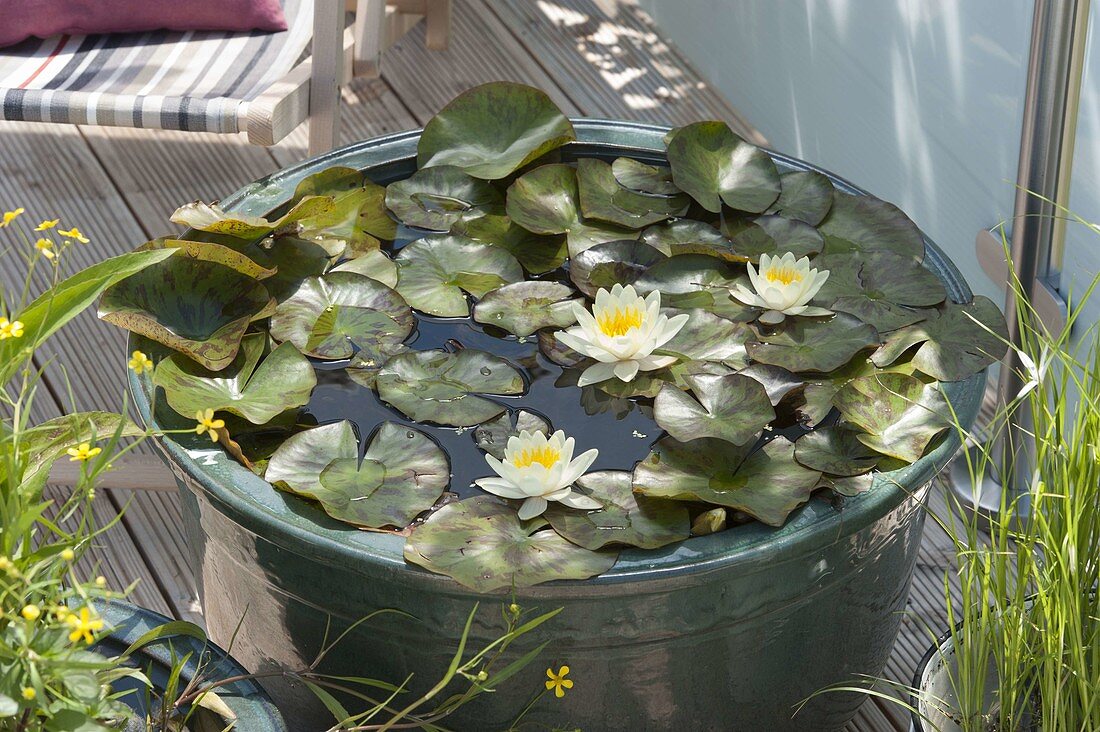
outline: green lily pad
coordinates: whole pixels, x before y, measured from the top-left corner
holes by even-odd
[[[665,259],[664,255],[654,248],[639,241],[626,240],[600,243],[574,256],[570,262],[569,272],[570,278],[579,289],[593,298],[601,288],[609,290],[617,283],[624,286],[632,284],[653,265]]]
[[[345,261],[333,268],[331,272],[350,272],[370,278],[395,290],[398,279],[397,266],[389,256],[380,250],[366,251],[355,258]]]
[[[397,254],[398,276],[397,290],[412,307],[429,314],[447,317],[464,317],[469,315],[469,305],[465,292],[479,298],[490,291],[507,284],[521,281],[525,278],[518,260],[503,248],[459,236],[442,235],[422,238],[407,245]]]
[[[833,207],[818,227],[826,240],[825,252],[832,253],[853,251],[862,253],[887,252],[909,258],[919,263],[924,259],[924,241],[917,226],[896,206],[871,196],[853,195],[835,191]]]
[[[764,387],[772,405],[776,406],[791,393],[803,387],[805,382],[791,372],[780,367],[761,363],[754,363],[738,371],[740,375],[756,380]]]
[[[420,169],[410,177],[390,184],[386,190],[386,205],[406,225],[442,232],[447,232],[460,221],[479,217],[487,213],[502,214],[504,201],[500,193],[489,183],[466,174],[459,168],[447,165]]]
[[[266,481],[312,499],[317,491],[324,490],[319,480],[325,468],[336,459],[356,459],[358,455],[358,446],[353,427],[348,420],[338,422],[308,429],[291,436],[277,448],[268,461],[264,476]]]
[[[242,243],[240,249],[248,257],[264,267],[276,271],[272,276],[264,279],[263,284],[274,298],[280,302],[293,293],[304,279],[311,276],[319,276],[324,273],[331,263],[333,255],[320,242],[308,241],[296,237],[282,236],[274,239],[266,238],[258,242]]]
[[[238,355],[228,367],[217,372],[210,372],[180,354],[173,355],[158,363],[154,375],[154,383],[164,389],[168,404],[181,415],[190,418],[197,412],[209,409],[236,414],[255,424],[267,423],[285,410],[306,404],[317,381],[312,365],[290,344],[280,345],[261,361],[267,338],[265,334],[257,333],[243,337]]]
[[[291,342],[303,353],[325,359],[345,359],[360,351],[372,358],[381,358],[395,350],[412,332],[416,320],[398,293],[374,279],[351,272],[334,272],[322,277],[311,277],[303,281],[295,293],[279,304],[271,320],[270,330],[272,337],[281,342]]]
[[[855,432],[839,426],[831,426],[817,429],[802,436],[795,443],[795,459],[805,467],[835,476],[849,477],[866,473],[874,467],[880,459],[880,455],[859,441]]]
[[[385,204],[386,189],[362,178],[358,186],[350,190],[334,192],[332,209],[320,214],[303,219],[300,223],[298,237],[323,245],[333,256],[351,256],[355,254],[379,249],[382,240],[393,240],[396,236],[396,223],[390,216]]]
[[[568,253],[565,235],[541,235],[533,233],[511,221],[508,216],[486,215],[478,218],[460,222],[452,228],[452,232],[505,249],[515,257],[527,272],[536,275],[545,273],[558,268],[564,263]]]
[[[362,171],[346,166],[331,166],[303,178],[297,185],[291,200],[295,203],[309,196],[336,196],[361,187],[366,180],[366,176]]]
[[[573,544],[545,525],[545,520],[520,521],[515,510],[500,500],[489,496],[477,496],[446,505],[433,513],[424,523],[415,527],[405,543],[404,553],[406,560],[436,573],[449,576],[465,587],[481,592],[525,587],[552,580],[589,578],[609,570],[618,558],[615,551],[592,551]]]
[[[766,212],[770,214],[779,214],[785,218],[801,221],[813,226],[818,225],[825,217],[833,205],[834,189],[828,178],[823,174],[813,171],[784,172],[780,177],[782,189],[778,198]]]
[[[120,281],[105,291],[99,305],[99,318],[154,340],[186,355],[207,368],[216,371],[227,367],[236,357],[242,337],[251,322],[270,316],[275,311],[276,303],[262,283],[229,267],[211,261],[174,256],[150,266]]]
[[[717,229],[703,222],[691,219],[681,219],[655,225],[647,228],[641,233],[640,240],[668,256],[684,254],[702,254],[730,261],[745,261],[745,257],[734,252],[732,242]]]
[[[816,228],[800,221],[779,216],[769,215],[756,218],[753,223],[762,229],[774,242],[774,248],[767,252],[770,255],[781,255],[788,252],[792,253],[798,258],[805,256],[813,257],[822,251],[824,244],[824,238]],[[766,252],[758,252],[752,260],[757,261],[760,254]]]
[[[544,330],[538,333],[538,342],[541,353],[554,363],[567,368],[571,368],[585,362],[588,358],[560,342],[555,335],[555,331]]]
[[[970,304],[947,303],[939,310],[924,311],[928,317],[923,321],[890,333],[885,344],[872,355],[873,362],[880,367],[895,363],[908,349],[920,344],[912,358],[913,367],[941,381],[958,381],[977,373],[1002,358],[1007,350],[1007,331],[1003,316],[993,301],[978,295]]]
[[[695,398],[675,386],[666,383],[654,400],[654,420],[675,439],[683,443],[700,438],[715,438],[738,445],[755,440],[760,433],[776,416],[764,387],[756,380],[736,374],[721,376],[700,375],[687,378]]]
[[[502,179],[541,156],[575,139],[572,125],[545,93],[535,88],[510,82],[491,82],[466,91],[449,102],[425,127],[418,143],[417,163],[419,168],[444,165],[457,166],[471,176],[487,180]]]
[[[667,155],[675,184],[707,210],[716,213],[721,211],[723,203],[734,209],[756,213],[762,212],[775,202],[781,190],[779,174],[773,161],[767,153],[741,139],[724,122],[708,121],[683,126],[670,133]]]
[[[614,177],[621,187],[631,190],[649,194],[670,196],[680,193],[680,189],[673,183],[671,169],[664,167],[659,167],[646,164],[631,158],[619,157],[612,162],[611,166]]]
[[[189,241],[166,238],[160,238],[146,243],[137,248],[137,251],[146,251],[160,249],[176,249],[176,257],[184,257],[221,264],[256,280],[262,280],[277,274],[275,269],[263,267],[241,252],[229,247],[214,243]]]
[[[593,158],[583,158],[577,161],[576,173],[578,182],[580,208],[584,217],[632,229],[641,228],[685,214],[691,202],[687,195],[659,196],[644,194],[626,189],[619,185],[609,164]]]
[[[850,497],[865,493],[873,487],[875,472],[871,471],[859,475],[843,477],[823,475],[822,480],[823,484],[840,496]]]
[[[750,445],[736,447],[722,440],[704,439],[683,443],[667,438],[660,440],[651,454],[637,465],[634,472],[634,490],[649,497],[702,502],[739,510],[771,526],[783,526],[791,511],[807,501],[819,483],[821,474],[800,465],[794,458],[794,444],[780,435],[749,455]]]
[[[683,390],[688,390],[692,387],[690,381],[693,377],[701,375],[723,376],[735,373],[735,369],[716,361],[686,360],[681,360],[666,368],[659,379],[654,379],[659,383],[663,381],[668,381]]]
[[[911,258],[881,252],[869,254],[833,254],[822,257],[813,264],[819,268],[829,269],[830,277],[814,299],[830,309],[850,313],[876,328],[882,334],[923,320],[927,314],[913,309],[942,303],[947,295],[943,284],[935,274],[914,262]]]
[[[503,286],[489,292],[478,302],[473,311],[475,321],[499,327],[521,337],[526,337],[545,327],[564,328],[576,322],[573,310],[573,303],[584,304],[583,298],[575,298],[573,289],[561,283],[550,281],[525,281]]]
[[[658,351],[663,354],[674,355],[684,361],[704,361],[719,362],[736,370],[748,364],[745,343],[753,334],[750,328],[744,324],[727,320],[702,309],[687,310],[689,319],[677,334]],[[667,308],[664,312],[671,317],[677,312]]]
[[[845,365],[859,352],[879,345],[881,341],[874,328],[845,313],[840,313],[826,321],[790,317],[776,334],[762,336],[760,343],[748,343],[747,347],[751,360],[782,367],[792,372],[831,372]]]
[[[218,205],[209,205],[199,201],[186,204],[175,211],[170,219],[174,223],[180,224],[199,231],[229,236],[240,239],[256,239],[270,234],[296,231],[300,220],[328,212],[333,208],[334,204],[331,198],[324,196],[314,196],[301,199],[285,214],[274,221],[261,217],[226,213]]]
[[[841,388],[854,379],[882,372],[869,359],[857,358],[845,366],[828,374],[812,377],[807,380],[803,390],[803,403],[797,408],[801,421],[809,427],[821,422],[833,408],[833,400],[836,394]],[[884,370],[895,373],[913,374],[914,369],[910,363],[898,363]]]
[[[392,422],[383,422],[371,438],[361,463],[356,457],[338,458],[329,463],[320,475],[320,488],[313,491],[314,497],[332,518],[370,528],[395,527],[404,528],[421,513],[433,507],[448,486],[450,479],[450,466],[446,453],[431,439],[419,430]]]
[[[437,350],[407,352],[392,357],[378,373],[375,382],[379,397],[415,421],[460,427],[477,425],[492,419],[505,411],[505,407],[475,394],[513,395],[522,393],[525,387],[522,375],[505,360],[481,351],[464,348],[454,353]]]
[[[620,471],[599,471],[586,474],[576,482],[581,492],[604,504],[602,509],[591,511],[577,511],[552,502],[544,515],[554,530],[573,543],[590,550],[598,550],[610,545],[621,544],[647,549],[655,549],[687,538],[690,534],[690,523],[688,509],[680,502],[655,499],[635,494],[632,489],[632,473]]]
[[[519,410],[514,413],[506,412],[498,417],[480,425],[474,430],[474,439],[479,448],[498,459],[503,460],[508,440],[524,431],[531,433],[540,432],[548,436],[551,434],[551,425],[539,415],[525,410]]]
[[[664,295],[688,295],[696,298],[699,292],[718,291],[718,294],[727,295],[731,287],[737,280],[739,274],[735,268],[727,262],[710,256],[699,254],[682,254],[657,262],[635,281],[635,287],[639,292],[646,293],[658,290],[662,293],[662,303],[665,303]],[[677,308],[691,307],[678,302]]]
[[[880,453],[910,463],[920,458],[930,442],[952,424],[950,408],[944,396],[935,384],[925,384],[913,376],[895,373],[881,373],[854,379],[837,392],[833,402],[845,421],[864,431],[856,436],[866,446]]]

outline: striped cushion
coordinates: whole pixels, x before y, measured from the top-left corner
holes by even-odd
[[[275,33],[187,32],[158,31],[143,33],[55,37],[44,40],[31,39],[0,51],[0,119],[231,133],[239,132],[238,114],[241,103],[257,97],[293,67],[308,47],[312,34],[313,0],[283,0],[289,30]]]

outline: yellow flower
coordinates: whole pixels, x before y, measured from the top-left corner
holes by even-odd
[[[0,571],[5,571],[12,566],[12,562],[8,557],[4,556],[0,556]]]
[[[60,554],[61,558],[65,561],[73,561],[75,557],[75,552],[69,548],[65,548]]]
[[[106,586],[107,582],[106,578],[103,576],[97,576],[94,581],[97,587],[101,588]]]
[[[75,447],[68,448],[66,452],[70,457],[70,462],[78,461],[84,462],[97,455],[102,451],[100,447],[91,447],[89,443],[85,442]]]
[[[37,605],[29,604],[22,608],[21,613],[22,617],[28,621],[32,622],[40,618],[41,612]]]
[[[45,238],[39,238],[35,243],[35,248],[45,257],[52,260],[57,256],[57,252],[54,249],[54,242]]]
[[[58,230],[59,235],[76,240],[82,243],[89,243],[90,240],[81,233],[77,227],[74,227],[69,230]]]
[[[199,410],[196,414],[196,419],[198,423],[195,429],[196,434],[201,435],[208,431],[212,442],[218,442],[217,430],[223,429],[225,425],[224,419],[214,419],[214,409],[207,409],[205,410]]]
[[[554,690],[556,698],[562,698],[565,694],[565,690],[573,688],[573,681],[566,677],[570,670],[568,666],[562,665],[556,675],[550,667],[546,672],[549,679],[545,684],[547,690]]]
[[[102,629],[105,623],[100,619],[92,617],[88,607],[83,607],[76,613],[66,615],[64,620],[72,629],[69,635],[69,642],[76,642],[83,638],[86,643],[90,644],[94,642],[94,633]]]
[[[0,218],[0,228],[6,227],[26,210],[21,207],[11,211],[4,212],[2,218]]]
[[[18,320],[10,320],[7,318],[0,317],[0,340],[11,338],[20,338],[24,333],[24,324]]]
[[[59,224],[60,219],[54,219],[52,220],[44,220],[33,230],[38,231],[45,231],[51,229],[55,227]]]
[[[21,692],[21,694],[24,700],[29,701],[36,699],[36,692],[34,688],[30,687],[24,687]]]
[[[153,361],[145,354],[139,350],[132,351],[132,358],[128,361],[128,366],[134,373],[139,375],[145,371],[151,371],[154,365]]]

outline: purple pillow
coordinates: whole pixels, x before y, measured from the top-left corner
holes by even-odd
[[[20,42],[31,36],[43,38],[61,34],[80,35],[119,32],[135,32],[165,29],[179,31],[198,30],[246,31],[253,30],[276,31],[287,30],[286,21],[279,0],[0,0],[0,47]]]

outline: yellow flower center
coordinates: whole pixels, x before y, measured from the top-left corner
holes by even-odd
[[[804,279],[802,273],[790,267],[774,267],[769,269],[764,273],[764,277],[770,282],[778,282],[785,286],[793,283],[791,282],[800,282]]]
[[[597,316],[597,323],[604,334],[612,337],[624,335],[633,329],[640,327],[644,320],[644,313],[639,307],[631,307],[624,309],[616,308],[612,311],[606,310]]]
[[[538,463],[549,469],[559,461],[561,457],[561,452],[548,444],[535,448],[525,448],[513,456],[511,461],[514,466],[520,468],[528,467],[534,463]]]

